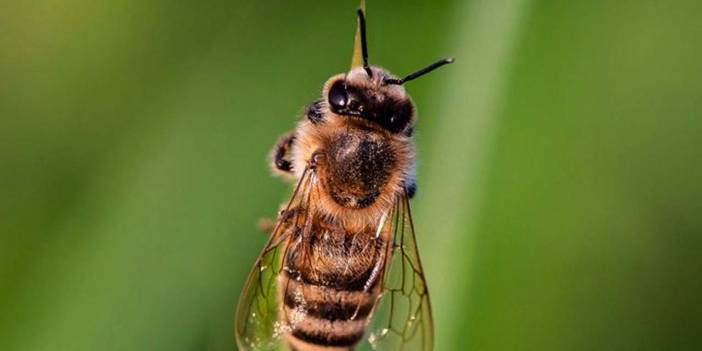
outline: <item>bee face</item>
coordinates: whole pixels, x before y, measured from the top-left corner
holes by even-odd
[[[404,87],[400,85],[388,83],[396,78],[386,71],[378,67],[369,67],[368,71],[361,67],[357,67],[346,74],[334,76],[325,84],[324,94],[331,112],[341,117],[362,118],[394,134],[403,133],[410,129],[415,119],[414,107],[410,98],[406,93]]]

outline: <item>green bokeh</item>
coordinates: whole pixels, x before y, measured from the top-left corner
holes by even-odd
[[[368,1],[370,59],[402,75],[449,53],[457,62],[407,86],[419,108],[419,194],[413,201],[414,215],[434,303],[438,350],[690,350],[702,349],[702,71],[702,2],[696,1]],[[0,350],[233,350],[232,319],[241,285],[266,237],[255,230],[258,218],[273,215],[290,188],[269,175],[266,156],[278,136],[292,127],[303,105],[317,96],[326,78],[349,67],[356,1],[111,1],[41,1],[3,2],[0,6]]]

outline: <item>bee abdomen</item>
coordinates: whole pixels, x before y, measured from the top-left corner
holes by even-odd
[[[287,289],[285,289],[284,298],[284,304],[289,309],[293,309],[304,310],[305,314],[312,317],[326,320],[332,322],[340,320],[346,320],[363,319],[367,317],[371,311],[374,305],[374,292],[354,291],[345,291],[323,286],[315,285],[293,280],[289,280]]]
[[[351,234],[324,221],[315,222],[301,245],[285,255],[284,268],[279,277],[279,289],[280,322],[288,327],[286,337],[290,345],[299,350],[309,351],[314,350],[349,350],[362,339],[380,290],[381,275],[385,242],[371,233],[363,232]]]
[[[311,346],[322,347],[318,350],[349,350],[363,338],[369,315],[372,312],[377,295],[377,288],[372,291],[345,291],[326,286],[310,284],[299,280],[291,279],[286,274],[280,277],[285,287],[283,294],[283,314],[290,326],[289,341],[293,346],[301,350],[316,350]]]

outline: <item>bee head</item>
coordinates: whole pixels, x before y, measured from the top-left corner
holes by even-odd
[[[373,73],[372,77],[368,76],[364,68],[358,67],[345,74],[338,75],[330,79],[325,86],[325,96],[329,107],[332,112],[341,116],[351,116],[361,118],[376,124],[392,133],[401,133],[409,127],[414,117],[414,107],[410,98],[406,93],[404,87],[397,85],[391,85],[384,83],[383,79],[391,76],[382,69],[375,67],[369,67]]]
[[[403,78],[398,78],[382,68],[368,65],[365,18],[363,12],[360,8],[357,13],[360,32],[360,37],[363,65],[351,69],[347,74],[343,74],[332,77],[325,85],[324,96],[331,111],[338,115],[359,117],[379,125],[383,128],[393,133],[401,133],[411,129],[414,119],[414,107],[410,98],[406,93],[403,84],[454,61],[452,58],[442,59]]]

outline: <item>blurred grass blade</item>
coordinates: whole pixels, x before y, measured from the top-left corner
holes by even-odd
[[[464,342],[466,309],[454,306],[466,306],[465,293],[471,278],[470,256],[475,225],[480,202],[485,159],[491,150],[496,119],[511,56],[529,0],[512,1],[469,2],[461,6],[455,21],[454,53],[458,62],[448,68],[451,72],[444,94],[437,98],[440,106],[446,107],[429,120],[422,120],[420,124],[431,123],[436,124],[431,140],[435,141],[427,155],[422,158],[426,163],[421,171],[426,172],[421,184],[423,189],[429,189],[418,202],[417,210],[420,223],[426,223],[433,218],[430,227],[419,228],[418,234],[421,241],[427,233],[432,233],[432,240],[424,251],[426,256],[429,284],[434,300],[438,350],[456,349]]]

